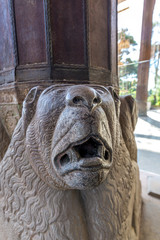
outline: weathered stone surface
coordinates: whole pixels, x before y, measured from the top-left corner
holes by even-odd
[[[8,150],[0,165],[0,177],[1,181],[0,198],[1,223],[0,230],[5,237],[0,238],[2,240],[20,239],[47,240],[55,239],[62,240],[66,239],[75,240],[95,240],[99,239],[120,240],[139,240],[141,198],[138,166],[134,158],[132,159],[132,148],[128,148],[126,140],[123,136],[123,124],[120,125],[119,117],[120,111],[120,101],[113,89],[100,86],[84,85],[54,85],[43,91],[37,87],[33,88],[28,94],[23,104],[22,116],[15,130]],[[130,127],[130,120],[127,127],[133,131],[136,121]],[[135,102],[131,101],[128,107],[132,109]],[[6,229],[8,225],[8,236]]]
[[[10,138],[11,138],[12,135],[15,128],[20,117],[20,106],[18,102],[17,95],[17,93],[14,86],[11,85],[7,87],[5,86],[0,88],[0,118],[7,133]]]
[[[0,122],[0,161],[1,161],[8,147],[10,140],[10,139],[7,133],[6,132],[6,131],[1,121]]]
[[[137,150],[135,138],[133,132],[134,132],[138,117],[138,113],[135,100],[129,95],[127,96],[121,96],[120,98],[121,102],[120,115],[120,122],[122,129],[122,134],[128,150],[130,154],[131,159],[135,161],[137,161]]]
[[[13,104],[6,105],[8,104],[4,105],[0,105],[0,118],[2,121],[5,127],[7,133],[9,137],[11,137],[16,125],[17,125],[18,121],[20,117],[18,106],[19,105]]]

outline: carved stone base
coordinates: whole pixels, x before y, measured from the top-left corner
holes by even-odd
[[[0,161],[1,161],[8,147],[10,140],[10,139],[7,133],[6,132],[6,131],[1,121],[0,122]]]
[[[4,236],[0,240],[25,240],[29,239],[38,240],[51,240],[55,239],[84,240],[111,239],[122,240],[139,240],[139,235],[141,204],[141,190],[138,166],[134,158],[133,149],[127,143],[127,139],[131,139],[129,135],[124,137],[124,125],[119,120],[121,114],[120,105],[120,100],[112,87],[106,87],[95,85],[54,85],[44,90],[40,87],[35,87],[30,90],[23,103],[22,116],[18,123],[13,135],[10,145],[4,158],[0,164],[0,177],[1,181],[0,198],[1,223],[0,230]],[[128,97],[125,106],[128,111],[128,127],[132,132],[136,123],[135,119],[137,114],[132,97]],[[5,232],[8,225],[9,231]]]

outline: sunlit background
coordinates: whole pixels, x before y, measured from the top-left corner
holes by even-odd
[[[137,125],[135,132],[136,140],[138,148],[138,162],[140,169],[155,173],[160,174],[160,0],[156,0],[155,3],[152,20],[151,54],[150,59],[145,59],[150,62],[149,69],[148,86],[147,115],[139,117]],[[120,94],[123,95],[130,94],[136,99],[136,95],[138,76],[138,65],[142,64],[139,60],[141,39],[142,23],[144,0],[119,0],[118,9],[118,70],[120,82]]]
[[[136,94],[137,70],[139,62],[139,56],[141,36],[142,25],[143,5],[144,0],[126,0],[118,5],[118,32],[119,60],[118,67],[119,71],[120,83],[121,94],[131,93],[134,98]],[[151,43],[152,47],[151,57],[150,61],[149,82],[148,86],[149,94],[149,100],[153,105],[154,96],[151,96],[152,91],[154,95],[156,89],[160,96],[160,73],[159,68],[160,62],[159,57],[160,59],[160,1],[157,0],[155,4],[153,15],[152,41]],[[160,106],[160,99],[154,104]],[[156,79],[158,82],[156,87],[155,83]],[[156,74],[157,68],[158,72]],[[129,41],[126,39],[129,38]],[[154,75],[157,74],[157,76]]]

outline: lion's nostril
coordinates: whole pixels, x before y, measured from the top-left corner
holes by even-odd
[[[105,149],[104,158],[105,160],[109,160],[109,156],[110,156],[109,152],[106,150]]]
[[[99,103],[98,98],[94,98],[93,101],[94,105],[95,104]]]
[[[68,155],[66,154],[62,156],[60,160],[61,167],[62,166],[63,166],[69,163],[70,161],[70,159]]]

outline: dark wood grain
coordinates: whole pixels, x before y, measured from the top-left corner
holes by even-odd
[[[53,57],[54,63],[59,64],[85,64],[85,28],[84,19],[83,0],[60,0],[62,1],[56,0],[51,0],[51,17],[53,48]]]
[[[107,13],[108,13],[108,2],[110,1],[102,0],[97,0],[96,2],[92,0],[89,0],[89,27],[90,51],[90,62],[91,66],[102,67],[108,69],[109,69],[109,43],[108,38],[109,40],[110,29],[108,28],[110,23],[110,19]]]
[[[9,1],[7,0],[1,0],[0,3],[0,70],[1,70],[15,66],[14,65],[14,49],[12,35],[11,18],[9,8]]]
[[[16,27],[17,37],[18,47],[18,51],[19,63],[20,65],[36,63],[46,62],[46,50],[45,37],[44,16],[43,1],[35,0],[14,0],[15,11]]]

